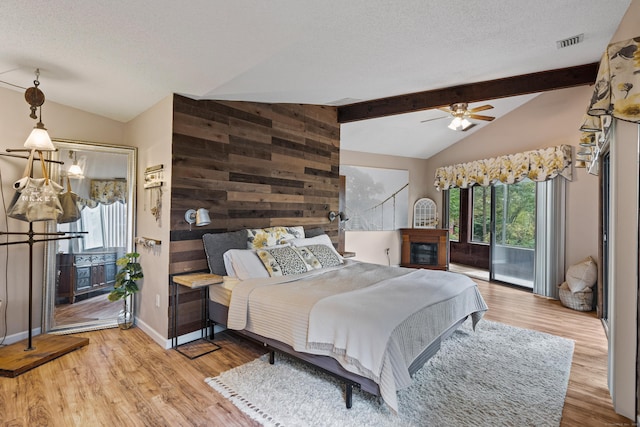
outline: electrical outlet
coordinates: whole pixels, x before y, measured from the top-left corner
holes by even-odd
[[[158,294],[156,294],[156,299],[155,303],[157,309],[158,308],[160,307],[160,295]]]
[[[385,251],[386,254],[389,255],[390,248],[386,248]]]

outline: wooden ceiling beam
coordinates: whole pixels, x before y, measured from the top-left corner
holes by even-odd
[[[338,123],[345,123],[448,106],[454,103],[463,102],[469,103],[514,96],[541,92],[577,86],[593,84],[596,79],[599,63],[592,63],[583,65],[534,73],[487,81],[462,85],[427,91],[390,97],[350,104],[338,107]]]

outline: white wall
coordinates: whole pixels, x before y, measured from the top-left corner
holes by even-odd
[[[173,95],[170,95],[131,121],[126,126],[125,140],[130,145],[138,147],[137,196],[137,225],[136,236],[160,240],[161,244],[152,248],[137,245],[136,250],[141,254],[140,261],[143,268],[144,276],[139,292],[136,296],[136,324],[162,346],[166,346],[168,336],[169,272],[170,207],[171,196],[170,192],[172,156]],[[161,217],[158,222],[150,211],[150,191],[144,189],[144,172],[146,168],[154,165],[164,165],[163,176]]]
[[[7,309],[7,326],[8,340],[4,343],[10,343],[27,337],[28,324],[28,245],[0,246],[0,298]],[[117,144],[123,144],[124,124],[119,122],[58,104],[47,100],[42,108],[43,114],[43,121],[52,138],[66,139]],[[0,152],[5,152],[5,148],[21,148],[35,123],[29,116],[29,106],[24,99],[24,92],[0,88]],[[41,325],[44,244],[34,244],[33,299],[33,327],[38,331]],[[12,183],[21,177],[26,161],[0,156],[0,167],[4,202],[7,206],[14,194]],[[28,231],[28,223],[9,218],[5,223],[4,214],[0,214],[0,231]],[[48,82],[45,75],[41,75],[41,87],[46,96]],[[34,228],[38,233],[44,231],[43,223],[35,223]],[[0,334],[2,334],[4,317],[0,308]],[[5,257],[8,253],[8,268],[5,270]],[[5,284],[5,271],[9,278]],[[4,291],[7,285],[8,299]],[[39,176],[37,168],[35,174]],[[4,236],[0,237],[4,241]]]
[[[345,233],[345,250],[355,252],[354,260],[384,265],[399,266],[401,259],[401,236],[399,231],[349,231]],[[389,248],[389,254],[387,255],[386,249]]]

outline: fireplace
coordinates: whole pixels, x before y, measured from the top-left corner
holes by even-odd
[[[444,229],[424,229],[414,228],[412,229],[401,229],[402,239],[401,266],[406,267],[435,269],[442,270],[448,270],[449,256],[449,245],[448,230]]]

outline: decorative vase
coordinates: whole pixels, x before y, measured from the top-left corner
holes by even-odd
[[[125,297],[123,310],[120,311],[117,319],[118,327],[123,330],[131,328],[133,325],[133,316],[131,310],[129,310],[126,298]]]

